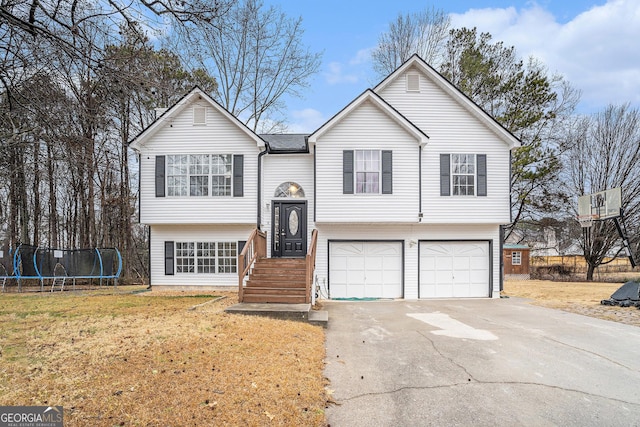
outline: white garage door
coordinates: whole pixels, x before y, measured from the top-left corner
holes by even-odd
[[[420,298],[474,297],[489,297],[489,242],[420,242]]]
[[[402,298],[402,244],[398,242],[355,242],[330,242],[329,247],[329,274],[330,298]]]

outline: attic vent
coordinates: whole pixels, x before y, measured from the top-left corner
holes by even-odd
[[[419,92],[420,90],[420,78],[419,74],[415,73],[411,73],[406,75],[407,87],[407,91],[414,92]]]
[[[206,107],[196,106],[193,109],[193,124],[199,125],[203,125],[206,124]]]

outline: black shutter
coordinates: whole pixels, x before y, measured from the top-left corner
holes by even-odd
[[[174,275],[174,241],[165,241],[165,275]]]
[[[156,156],[155,161],[155,189],[156,197],[165,197],[165,156]]]
[[[243,155],[233,155],[233,197],[243,197]]]
[[[450,154],[440,154],[440,196],[451,196],[450,187]]]
[[[343,153],[343,194],[354,194],[354,150],[344,150]]]
[[[486,159],[486,155],[482,154],[483,155],[479,154],[476,156],[477,160],[477,196],[487,196],[487,176]]]
[[[382,151],[382,194],[392,194],[392,151]]]

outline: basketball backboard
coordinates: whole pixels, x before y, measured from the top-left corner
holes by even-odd
[[[621,208],[621,187],[615,188],[586,195],[580,196],[578,200],[578,218],[585,218],[590,216],[595,220],[601,220],[618,217],[620,216]]]

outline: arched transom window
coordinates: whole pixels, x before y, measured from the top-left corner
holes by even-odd
[[[300,185],[294,182],[284,182],[278,186],[275,192],[274,197],[279,198],[301,198],[305,197],[304,191]]]

